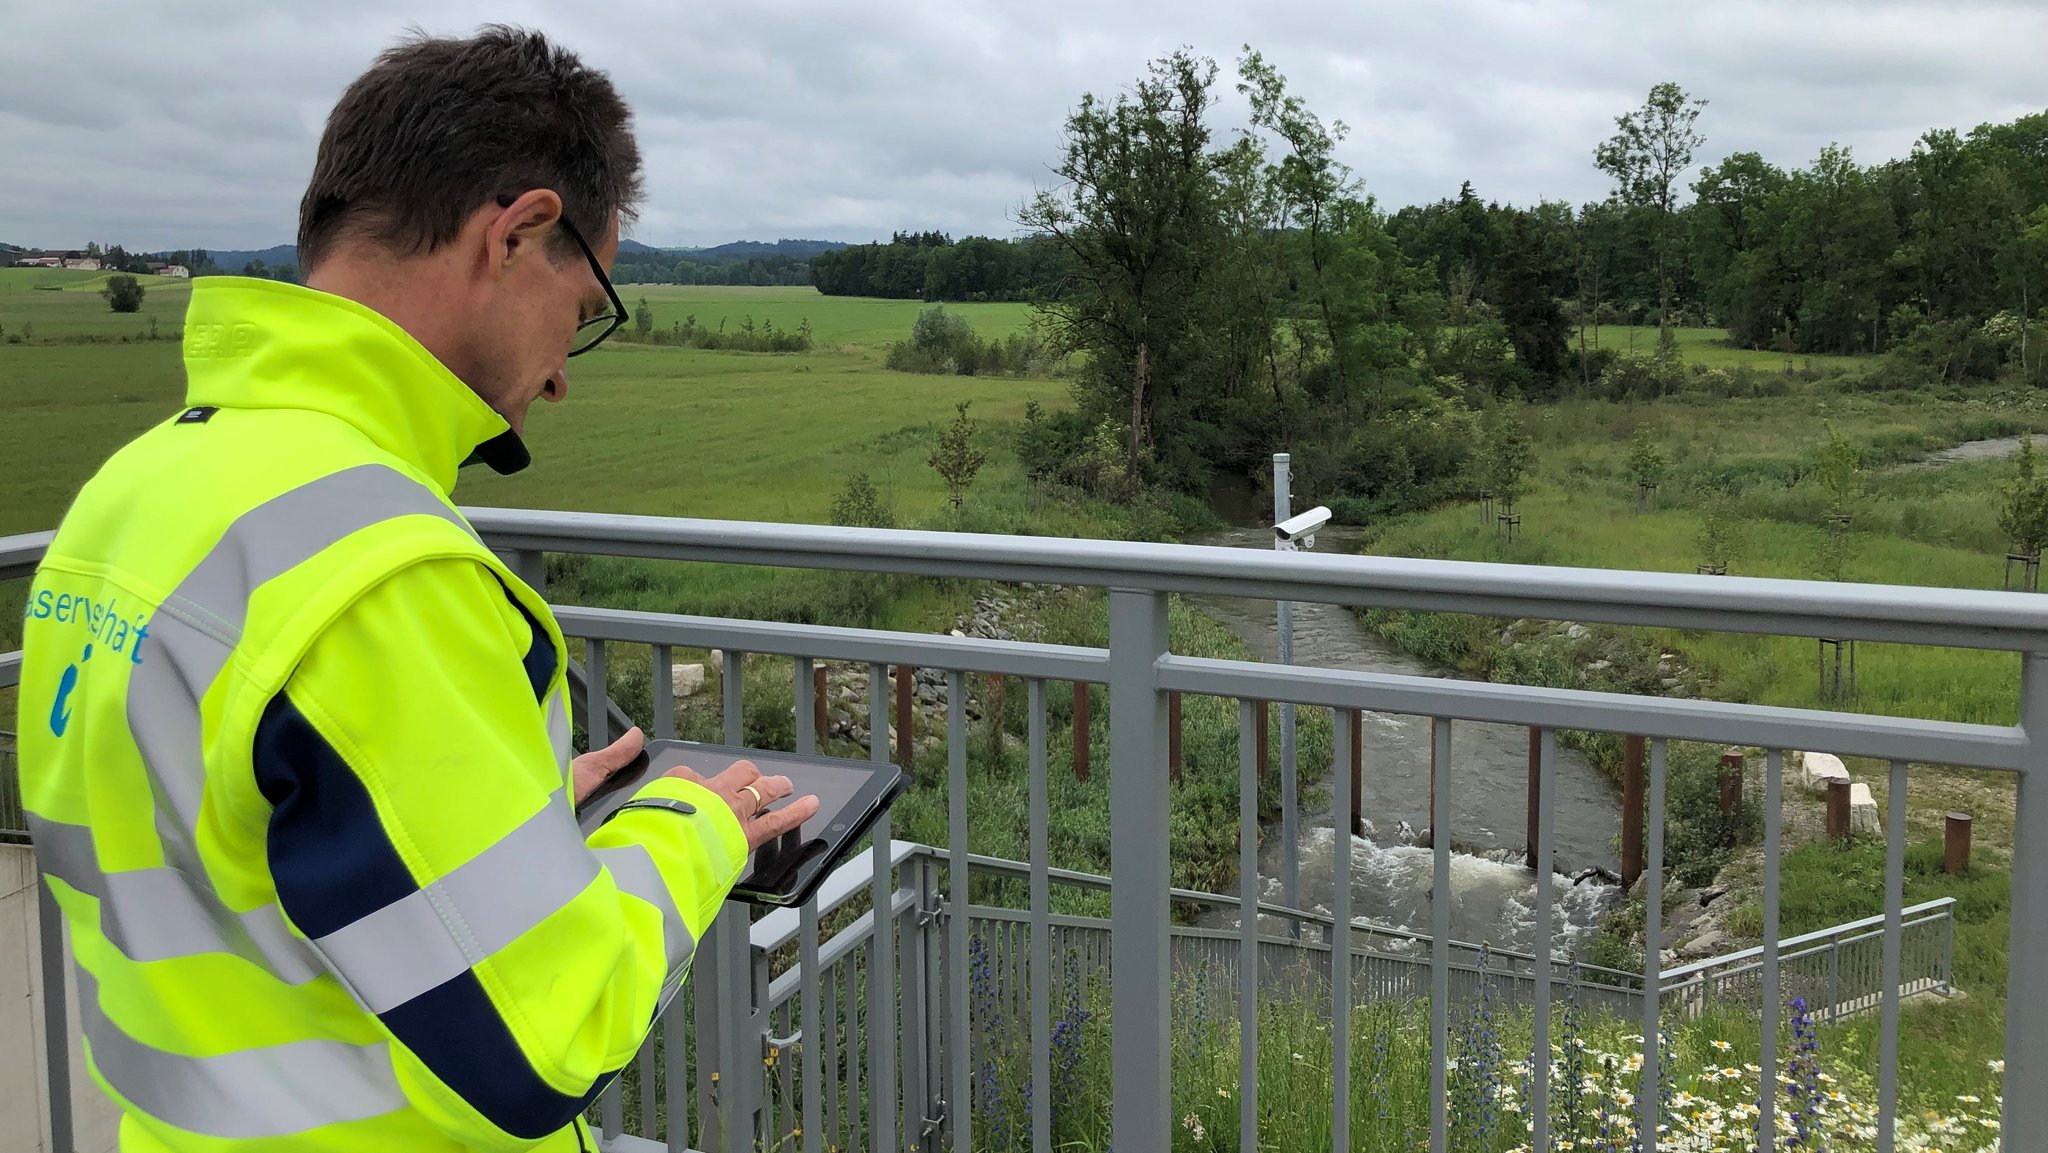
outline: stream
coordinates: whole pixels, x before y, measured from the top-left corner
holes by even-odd
[[[1452,935],[1455,940],[1525,951],[1532,945],[1536,879],[1524,866],[1528,730],[1506,725],[1459,723],[1453,729],[1450,783],[1452,858]],[[1350,887],[1358,921],[1426,934],[1432,925],[1433,851],[1416,843],[1428,833],[1430,720],[1422,717],[1368,712],[1365,719],[1362,788],[1365,835],[1353,837]],[[1593,931],[1619,890],[1596,877],[1574,884],[1572,877],[1594,866],[1613,872],[1620,866],[1611,842],[1618,832],[1620,808],[1617,790],[1575,751],[1559,748],[1553,776],[1556,914],[1561,931],[1554,949],[1562,956],[1570,939]],[[1297,603],[1294,609],[1294,663],[1318,667],[1437,677],[1451,676],[1364,630],[1347,607]],[[1302,815],[1299,851],[1300,907],[1327,914],[1332,893],[1336,820],[1326,804]],[[1231,630],[1260,660],[1277,660],[1276,608],[1273,602],[1193,595],[1187,602]],[[1283,903],[1280,829],[1270,825],[1261,847],[1262,882],[1267,900]],[[1194,535],[1186,543],[1271,549],[1271,530],[1263,525]],[[1362,533],[1331,526],[1318,534],[1317,551],[1351,552]],[[1217,927],[1235,927],[1235,914],[1222,914]],[[1271,931],[1284,932],[1284,922],[1268,917]],[[1280,753],[1277,739],[1271,747],[1276,769]]]

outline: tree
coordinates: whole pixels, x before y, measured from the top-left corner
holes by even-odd
[[[655,319],[653,311],[646,298],[642,296],[636,302],[634,313],[634,324],[636,333],[640,340],[645,341],[650,338]]]
[[[927,460],[947,486],[955,510],[962,507],[966,491],[987,460],[987,454],[974,448],[973,441],[977,425],[968,415],[969,402],[963,401],[957,404],[956,419],[940,434],[937,447]]]
[[[1616,118],[1617,134],[1596,148],[1596,165],[1615,180],[1617,196],[1623,203],[1655,210],[1654,252],[1659,299],[1659,364],[1663,364],[1669,345],[1671,279],[1668,262],[1678,183],[1706,138],[1693,127],[1707,101],[1689,98],[1676,83],[1664,82],[1653,87],[1643,108]]]
[[[134,276],[123,274],[110,277],[101,291],[101,295],[107,300],[112,311],[120,313],[136,313],[140,308],[146,291]]]
[[[2015,459],[2015,474],[2003,489],[1998,521],[1999,530],[2009,540],[2009,550],[2013,555],[2037,557],[2048,543],[2048,482],[2037,476],[2031,436],[2024,436]]]
[[[1739,521],[1735,518],[1732,496],[1719,489],[1711,489],[1704,494],[1699,503],[1700,524],[1695,539],[1702,558],[1702,570],[1712,575],[1726,575],[1738,546]]]
[[[1170,411],[1204,366],[1206,348],[1200,318],[1207,273],[1214,267],[1217,182],[1205,115],[1213,103],[1214,61],[1181,50],[1153,63],[1134,89],[1107,102],[1087,93],[1064,125],[1065,155],[1054,170],[1062,187],[1040,191],[1019,213],[1022,226],[1045,235],[1066,255],[1074,272],[1065,291],[1041,304],[1057,352],[1086,350],[1082,397],[1098,416],[1124,424],[1126,478],[1137,483],[1162,413]]]
[[[1638,492],[1637,510],[1642,512],[1650,491],[1657,487],[1667,466],[1667,461],[1653,429],[1646,425],[1638,428],[1633,438],[1626,462],[1629,473],[1636,483]]]
[[[866,472],[855,472],[849,476],[847,482],[831,508],[830,517],[834,525],[850,527],[895,528],[895,518],[889,505],[883,501]]]
[[[1828,496],[1827,520],[1814,559],[1817,575],[1826,580],[1841,580],[1851,556],[1853,503],[1861,491],[1863,479],[1860,467],[1860,454],[1830,423],[1827,427],[1827,439],[1820,448],[1818,467],[1819,479]]]
[[[1533,234],[1529,213],[1516,212],[1496,273],[1495,303],[1518,362],[1528,369],[1538,387],[1537,395],[1549,395],[1562,371],[1566,354],[1568,324],[1555,297],[1551,294],[1541,261],[1538,238]]]
[[[1487,484],[1499,502],[1504,515],[1512,515],[1516,499],[1526,491],[1527,472],[1532,456],[1532,444],[1523,426],[1520,404],[1506,399],[1494,406],[1485,424],[1485,463],[1483,467]]]

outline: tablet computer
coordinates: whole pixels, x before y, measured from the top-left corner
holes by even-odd
[[[638,759],[609,778],[578,807],[578,823],[588,835],[635,795],[644,784],[681,765],[704,778],[714,777],[739,760],[751,761],[765,775],[789,776],[793,786],[792,795],[769,806],[776,810],[805,795],[819,797],[819,811],[797,829],[757,849],[733,891],[732,898],[777,907],[805,904],[823,880],[909,783],[907,775],[893,764],[672,740],[649,741]]]

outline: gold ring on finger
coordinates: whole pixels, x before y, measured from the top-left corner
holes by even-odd
[[[768,803],[762,795],[754,785],[750,784],[741,787],[740,791],[746,792],[754,798],[756,805],[755,811],[756,815],[765,810]]]

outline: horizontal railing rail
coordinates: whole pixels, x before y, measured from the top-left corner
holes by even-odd
[[[1952,914],[1908,910],[1903,899],[1909,766],[1952,765],[2011,772],[2018,783],[2013,891],[2048,887],[2048,793],[2031,785],[2048,725],[2048,603],[2026,594],[1267,552],[1174,545],[738,523],[523,510],[467,509],[486,542],[544,591],[547,552],[1041,583],[1108,590],[1109,646],[1085,648],[562,606],[556,616],[582,647],[580,715],[593,735],[617,728],[609,671],[622,645],[651,650],[651,700],[632,703],[656,737],[674,735],[671,671],[676,649],[721,649],[723,741],[747,744],[745,653],[790,657],[798,752],[819,748],[812,673],[819,659],[867,665],[867,756],[892,759],[887,665],[945,672],[946,845],[905,850],[882,821],[865,873],[849,873],[826,901],[760,918],[735,905],[716,921],[695,955],[691,1011],[673,1010],[597,1106],[607,1134],[627,1136],[627,1105],[638,1105],[640,1140],[731,1153],[790,1141],[793,1153],[875,1150],[976,1147],[975,1071],[989,1053],[976,1033],[971,973],[992,948],[1018,984],[1003,987],[1017,1021],[1028,1015],[1030,1079],[1046,1085],[1054,947],[1085,953],[1107,1013],[1114,1144],[1130,1153],[1165,1150],[1171,1131],[1171,977],[1178,958],[1198,955],[1217,972],[1235,965],[1243,1150],[1258,1147],[1259,1002],[1274,942],[1248,914],[1235,931],[1175,928],[1173,903],[1202,898],[1170,885],[1166,733],[1172,694],[1235,699],[1239,716],[1239,909],[1317,924],[1297,899],[1275,906],[1260,894],[1254,704],[1278,700],[1347,714],[1363,708],[1427,718],[1438,782],[1431,813],[1433,893],[1451,893],[1455,728],[1476,721],[1532,729],[1533,861],[1553,862],[1558,731],[1608,731],[1648,740],[1642,972],[1567,970],[1550,950],[1559,928],[1551,868],[1536,868],[1533,948],[1480,965],[1450,937],[1450,900],[1431,901],[1429,930],[1403,942],[1396,976],[1368,933],[1333,930],[1354,923],[1350,885],[1331,885],[1325,938],[1281,946],[1353,978],[1303,986],[1328,1014],[1333,1144],[1349,1147],[1353,1010],[1371,996],[1424,997],[1429,1005],[1431,1150],[1448,1149],[1449,1007],[1497,975],[1527,993],[1536,1052],[1549,1050],[1552,999],[1580,974],[1627,980],[1610,1009],[1638,1018],[1647,1037],[1696,990],[1751,998],[1761,1010],[1760,1065],[1780,1066],[1784,995],[1826,988],[1829,1012],[1879,1012],[1878,1129],[1888,1135],[1899,1113],[1898,1042],[1901,994],[1952,979]],[[1165,594],[1183,593],[2021,652],[2015,727],[1294,667],[1174,655],[1167,641]],[[1765,748],[1762,944],[1753,961],[1662,973],[1666,756],[1673,739]],[[1863,928],[1806,944],[1779,934],[1785,750],[1871,756],[1888,765],[1884,913]],[[1081,879],[1050,869],[1046,685],[1057,681],[1108,685],[1110,839],[1115,848],[1106,919],[1054,915],[1051,888]],[[1027,862],[1000,863],[969,851],[967,674],[1022,678],[1030,698]],[[2048,974],[2011,967],[2003,1112],[2007,1132],[2048,1132]],[[2012,954],[2031,957],[2048,948],[2048,909],[2013,902]],[[1349,811],[1349,727],[1332,723],[1331,811]],[[1534,1147],[1549,1146],[1550,1074],[1535,1062],[1528,1093]],[[50,537],[0,539],[0,577],[26,574]],[[1027,1120],[1033,1153],[1049,1153],[1053,1120],[1040,1093]],[[1021,909],[971,899],[972,884],[1026,887]],[[1756,1126],[1766,1146],[1781,1132],[1780,1104],[1765,1094]],[[1654,1151],[1657,1098],[1640,1094],[1638,1129]],[[1339,836],[1332,874],[1350,876],[1353,846]],[[1644,1051],[1644,1082],[1657,1082],[1660,1054]]]

